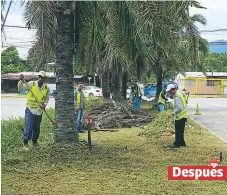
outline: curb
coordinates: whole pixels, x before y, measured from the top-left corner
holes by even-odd
[[[27,96],[7,96],[1,95],[1,98],[27,98]]]
[[[227,98],[227,95],[223,96],[224,95],[189,95],[189,98]]]
[[[192,120],[198,124],[205,129],[207,129],[210,133],[214,135],[221,140],[226,143],[227,143],[227,140],[225,140],[214,132],[208,128],[203,125],[198,121],[189,116],[191,120]]]

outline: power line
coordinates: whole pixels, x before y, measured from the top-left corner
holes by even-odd
[[[201,30],[198,32],[214,32],[227,31],[227,29],[216,29],[212,30]]]
[[[27,28],[29,27],[24,26],[10,25],[5,25],[5,27],[12,28],[22,28],[29,29]],[[36,28],[29,28],[30,29],[38,29]]]
[[[222,34],[224,33],[219,34],[221,33],[216,34],[216,33],[213,34],[206,32],[200,34],[209,35],[216,35],[214,36],[221,35],[227,35],[227,33],[225,34],[226,33]]]

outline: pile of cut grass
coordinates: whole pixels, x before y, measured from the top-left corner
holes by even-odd
[[[166,131],[166,129],[168,129],[172,132],[174,132],[174,121],[172,116],[172,112],[171,110],[167,110],[167,111],[156,114],[156,116],[150,124],[146,126],[144,131],[140,132],[139,136],[140,135],[144,135],[148,137],[154,137],[161,136],[159,135]]]

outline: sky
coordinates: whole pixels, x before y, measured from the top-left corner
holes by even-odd
[[[198,25],[200,31],[201,30],[227,29],[227,0],[197,0],[203,6],[208,9],[202,9],[190,8],[190,14],[192,15],[196,13],[201,14],[207,19],[207,26]],[[35,30],[30,30],[19,28],[10,28],[6,27],[5,30],[6,40],[3,39],[3,48],[4,50],[7,46],[14,45],[17,47],[21,58],[26,59],[28,51],[31,46],[33,41],[35,41]],[[25,26],[25,22],[23,19],[23,9],[25,8],[20,7],[18,3],[14,1],[11,7],[11,9],[7,18],[6,25]],[[221,31],[223,32],[201,33],[202,37],[207,39],[209,41],[213,41],[222,39],[227,40],[227,31]]]

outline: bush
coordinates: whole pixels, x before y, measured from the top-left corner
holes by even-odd
[[[23,142],[23,135],[25,124],[24,118],[22,117],[18,118],[20,119],[12,118],[9,120],[2,120],[2,126],[1,130],[2,140],[2,151],[8,151],[13,149],[14,148],[22,146]],[[42,142],[53,142],[53,126],[49,120],[46,116],[44,112],[43,115],[43,117],[41,125],[41,129],[39,141]],[[48,109],[47,111],[50,116],[50,117],[54,119],[55,112],[54,109]]]
[[[13,148],[22,147],[23,143],[23,135],[25,124],[24,116],[19,118],[12,118],[8,120],[2,120],[2,126],[1,130],[2,136],[2,151],[4,152],[12,150]],[[39,142],[45,143],[53,143],[53,135],[54,127],[46,116],[44,112],[43,114],[43,118],[41,124],[41,128],[40,133]],[[92,108],[103,104],[103,100],[102,98],[94,97],[89,97],[85,99],[86,110],[90,110]],[[53,109],[48,109],[47,111],[51,118],[54,119],[55,117],[55,110]]]
[[[95,107],[102,105],[104,101],[103,102],[103,98],[91,96],[89,96],[89,97],[85,99],[85,107],[87,111],[88,109],[88,111]]]

